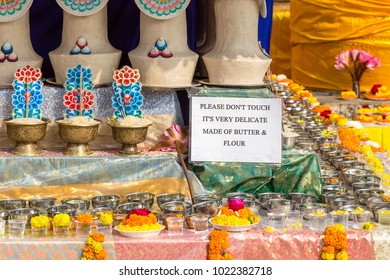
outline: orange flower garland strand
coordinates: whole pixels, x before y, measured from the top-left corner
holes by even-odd
[[[86,244],[84,248],[81,260],[105,260],[107,256],[107,250],[103,248],[102,243],[103,243],[105,239],[103,234],[99,233],[93,233],[95,234],[90,234],[88,238],[87,239]]]
[[[209,235],[208,254],[208,260],[233,260],[233,258],[232,254],[228,253],[227,250],[229,248],[230,244],[228,238],[228,232],[224,230],[221,231],[217,230],[212,230]]]
[[[327,226],[325,230],[324,235],[323,242],[324,240],[324,245],[322,249],[321,258],[324,260],[348,260],[348,255],[346,251],[347,247],[347,236],[343,225],[339,224],[336,224],[331,226]]]

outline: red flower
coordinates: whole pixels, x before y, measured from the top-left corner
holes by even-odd
[[[41,77],[41,70],[38,68],[34,68],[29,65],[27,65],[27,66],[23,68],[19,68],[16,70],[15,77],[19,82],[23,82],[27,84],[27,83],[34,82],[38,81]]]
[[[237,211],[244,208],[245,203],[242,199],[238,198],[230,198],[232,199],[228,199],[229,209],[234,210],[232,211]]]
[[[130,86],[128,85],[133,84],[135,83],[139,80],[140,76],[140,75],[137,69],[134,69],[134,70],[128,66],[126,66],[122,68],[122,69],[114,71],[114,79],[117,83],[119,85]]]
[[[94,105],[94,96],[92,92],[90,91],[84,90],[80,91],[80,89],[77,89],[66,93],[64,97],[64,105],[68,108],[72,110],[80,110],[79,98],[81,92],[81,96],[83,97],[82,102],[83,109],[88,110]]]
[[[364,104],[363,106],[362,104],[362,108],[367,109],[369,109],[370,108],[368,104]]]
[[[330,110],[325,110],[321,112],[320,115],[321,117],[328,118],[331,116],[329,115],[333,112]]]
[[[376,94],[378,91],[378,89],[383,85],[381,84],[374,84],[372,88],[371,87],[371,92],[372,94]]]
[[[131,209],[133,210],[129,213],[132,214],[136,214],[142,216],[147,216],[152,212],[146,209]]]

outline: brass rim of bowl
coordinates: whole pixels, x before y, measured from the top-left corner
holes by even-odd
[[[99,123],[91,124],[78,124],[63,122],[64,118],[59,118],[61,119],[56,119],[55,122],[56,123],[60,126],[75,127],[93,127],[101,125],[103,122],[100,120],[94,118],[93,120]]]

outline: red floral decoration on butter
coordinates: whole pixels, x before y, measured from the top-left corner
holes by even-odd
[[[117,83],[119,85],[129,86],[130,84],[134,84],[139,80],[140,76],[140,75],[137,69],[133,69],[128,66],[126,66],[122,68],[122,69],[114,71],[114,79]]]
[[[40,79],[42,74],[40,69],[38,68],[34,68],[29,65],[25,66],[27,67],[22,68],[18,68],[15,73],[15,77],[19,82],[23,82],[27,84],[32,82],[36,82]]]
[[[82,102],[83,109],[88,110],[90,110],[94,104],[94,96],[92,92],[87,90],[83,90],[77,89],[66,93],[64,97],[64,105],[71,110],[80,110],[80,104],[79,99],[81,95],[83,99]]]

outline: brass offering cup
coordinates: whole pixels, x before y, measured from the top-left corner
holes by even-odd
[[[140,153],[136,145],[145,141],[147,136],[148,129],[150,125],[139,127],[131,127],[117,126],[109,123],[107,124],[111,127],[114,140],[122,145],[122,149],[117,152],[120,155],[135,155]]]
[[[99,123],[91,124],[75,124],[62,122],[61,120],[56,120],[56,122],[59,126],[59,136],[63,141],[67,142],[67,146],[64,154],[70,156],[86,156],[92,154],[92,151],[90,150],[89,143],[93,142],[96,138],[98,134],[98,130],[99,126],[102,122],[95,119]]]
[[[22,156],[32,156],[40,154],[41,150],[38,145],[37,142],[41,141],[46,135],[47,124],[51,121],[43,117],[42,122],[22,123],[18,123],[11,121],[14,119],[9,119],[3,120],[7,128],[7,134],[10,139],[16,142],[13,152],[15,155]]]

